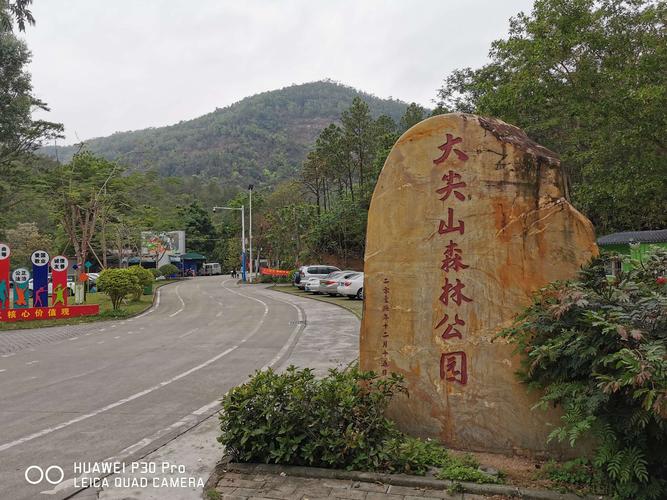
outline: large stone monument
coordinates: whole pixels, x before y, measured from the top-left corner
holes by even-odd
[[[520,360],[512,354],[513,346],[495,336],[529,303],[534,292],[551,281],[573,277],[580,266],[598,253],[592,224],[567,201],[567,183],[556,154],[530,140],[522,130],[498,120],[466,114],[448,114],[430,118],[409,129],[394,146],[379,177],[369,211],[365,260],[364,311],[360,344],[360,368],[386,374],[394,371],[405,376],[410,396],[398,398],[390,413],[403,430],[424,437],[436,438],[450,446],[465,449],[538,454],[546,449],[546,437],[558,415],[530,409],[537,400],[514,376]]]

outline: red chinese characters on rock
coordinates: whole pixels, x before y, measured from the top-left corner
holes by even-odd
[[[465,284],[459,277],[451,279],[446,275],[452,272],[459,274],[469,267],[464,262],[462,249],[456,241],[450,239],[444,251],[440,269],[446,274],[439,299],[447,310],[435,328],[442,340],[459,339],[463,341],[466,322],[461,316],[459,309],[462,304],[473,302],[472,298],[464,294]],[[462,350],[442,353],[440,361],[440,379],[466,386],[468,379],[468,362],[466,353]],[[462,175],[449,167],[442,177],[444,185],[435,191],[440,201],[452,204],[462,203],[469,199],[464,190],[468,187]],[[452,151],[460,162],[465,162],[470,158],[462,149],[463,138],[447,133],[445,143],[437,147],[443,153],[433,161],[434,166],[441,165],[449,159]],[[447,206],[445,218],[439,220],[437,231],[441,235],[463,236],[465,232],[465,221],[456,217],[454,206]]]
[[[432,162],[437,165],[447,160],[452,150],[460,160],[464,161],[468,161],[468,156],[464,152],[457,148],[454,148],[455,145],[462,143],[463,139],[459,137],[454,138],[452,134],[446,133],[446,142],[438,147],[442,152],[442,155],[438,158]]]
[[[440,361],[440,378],[450,382],[455,382],[461,385],[466,385],[468,377],[467,372],[467,357],[465,352],[461,351],[453,351],[455,352],[442,353]]]

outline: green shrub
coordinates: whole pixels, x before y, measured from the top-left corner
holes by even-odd
[[[135,273],[127,269],[105,269],[100,274],[97,280],[97,284],[104,293],[108,295],[112,303],[113,310],[118,310],[121,302],[128,294],[132,294],[141,293],[141,287],[138,278]]]
[[[579,458],[562,463],[557,463],[553,461],[548,462],[543,468],[541,475],[552,481],[558,486],[566,490],[573,490],[579,493],[604,493],[604,478],[598,469],[597,470],[587,458]]]
[[[606,256],[598,258],[582,271],[577,281],[553,284],[539,292],[533,303],[503,335],[517,344],[517,352],[524,354],[520,375],[525,382],[544,391],[539,406],[543,408],[557,404],[564,410],[561,424],[548,437],[575,445],[584,436],[594,438],[593,466],[603,474],[610,493],[621,498],[667,498],[667,430],[664,419],[667,414],[667,288],[662,277],[667,276],[667,251],[657,251],[631,271],[611,281],[605,275]]]
[[[165,264],[159,268],[159,271],[163,276],[167,277],[177,275],[181,272],[180,271],[178,267],[172,264]]]
[[[466,475],[479,482],[498,482],[500,481],[477,470],[478,464],[450,456],[444,448],[430,440],[424,441],[401,434],[383,414],[394,394],[405,391],[401,377],[395,375],[381,379],[371,372],[361,372],[354,366],[343,371],[331,370],[326,378],[316,379],[311,370],[291,367],[284,373],[278,374],[270,370],[258,372],[246,383],[231,390],[222,400],[223,411],[220,416],[222,433],[218,440],[235,461],[258,462],[418,474],[423,475],[429,467],[456,468],[456,477]]]
[[[326,378],[316,379],[312,370],[289,367],[285,373],[278,374],[270,370],[258,372],[246,383],[231,390],[223,399],[223,411],[220,418],[222,434],[219,440],[236,460],[247,462],[260,462],[370,470],[382,469],[389,458],[385,453],[384,446],[386,439],[400,436],[393,424],[383,415],[394,393],[404,390],[401,379],[397,376],[380,378],[369,372],[331,370]]]
[[[144,288],[152,285],[155,280],[154,276],[149,270],[137,265],[134,266],[131,266],[127,269],[131,272],[136,276],[139,282],[140,288],[134,292],[133,297],[134,300],[140,300],[142,293]]]
[[[158,269],[152,268],[149,270],[155,279],[156,278],[163,276],[162,272]]]

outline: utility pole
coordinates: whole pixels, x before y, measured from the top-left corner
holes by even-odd
[[[252,196],[254,185],[250,183],[248,187],[249,193],[249,236],[250,258],[250,282],[254,281],[253,280],[254,269],[255,269],[253,258],[252,235]]]
[[[214,213],[218,210],[240,210],[241,212],[242,231],[241,232],[242,254],[242,279],[245,283],[247,279],[246,272],[246,249],[245,226],[245,212],[244,205],[241,205],[241,207],[224,207],[216,206],[212,208]]]

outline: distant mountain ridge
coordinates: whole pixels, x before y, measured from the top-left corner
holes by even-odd
[[[195,175],[220,178],[240,186],[248,182],[269,185],[295,176],[310,147],[324,127],[339,120],[341,112],[350,106],[354,97],[359,96],[367,102],[374,118],[386,113],[398,123],[408,104],[394,99],[382,99],[341,84],[326,80],[291,86],[250,96],[229,106],[194,119],[163,127],[116,133],[86,141],[86,148],[110,160],[117,159],[134,170],[156,170],[160,175],[171,176]],[[68,161],[77,149],[77,145],[57,147],[57,157],[62,161]],[[56,157],[56,147],[41,148],[40,154]]]

